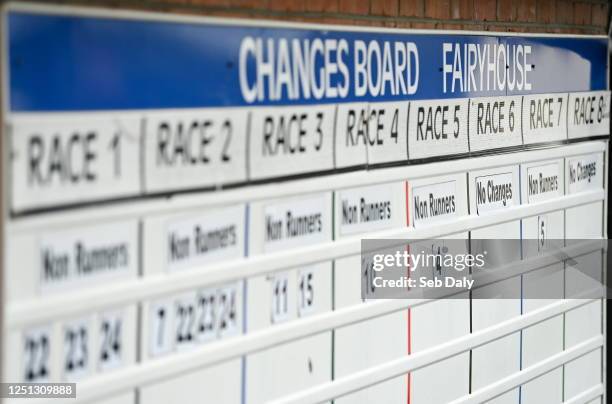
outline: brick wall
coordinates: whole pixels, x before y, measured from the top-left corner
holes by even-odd
[[[521,32],[539,32],[585,34],[606,34],[609,17],[609,5],[607,0],[576,1],[572,0],[78,0],[56,1],[52,3],[64,3],[128,8],[191,14],[271,19],[294,21],[409,28],[483,30]]]

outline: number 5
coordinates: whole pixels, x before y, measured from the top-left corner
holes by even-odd
[[[547,219],[545,215],[541,215],[543,216],[538,216],[538,251],[541,251],[545,248],[546,244],[547,233],[546,226],[546,219]]]

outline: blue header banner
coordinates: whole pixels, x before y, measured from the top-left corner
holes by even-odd
[[[62,15],[17,11],[9,11],[6,15],[8,37],[9,107],[14,112],[122,110],[305,104],[452,98],[558,92],[606,90],[607,38],[428,34],[387,30],[373,31],[354,31],[332,27],[328,30],[303,27],[240,26],[206,20],[201,23],[181,21]]]

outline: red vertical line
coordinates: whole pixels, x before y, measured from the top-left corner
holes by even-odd
[[[407,315],[407,328],[408,338],[407,336],[408,355],[410,355],[412,350],[411,349],[411,308],[408,308]],[[407,404],[411,404],[411,374],[410,371],[407,375]]]
[[[409,307],[407,310],[407,352],[409,356],[412,352],[411,345],[411,310]],[[409,185],[408,181],[405,181],[405,189],[406,211],[406,226],[409,227],[410,225],[410,216],[409,193]],[[411,374],[410,371],[407,375],[407,404],[411,404]],[[408,265],[408,277],[410,277],[410,268]],[[406,248],[408,252],[410,252],[410,248],[407,244]]]
[[[408,354],[410,354],[412,353],[411,344],[411,308],[408,308]]]
[[[409,227],[410,225],[410,215],[409,196],[409,182],[407,181],[405,181],[405,191],[406,211],[406,226]]]

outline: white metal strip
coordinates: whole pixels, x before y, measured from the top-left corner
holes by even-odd
[[[147,277],[143,279],[126,282],[111,289],[104,287],[94,288],[84,291],[15,302],[8,305],[5,323],[5,328],[13,328],[44,321],[50,318],[59,319],[85,312],[98,310],[107,307],[131,303],[214,284],[218,284],[233,280],[251,277],[285,269],[338,259],[347,256],[360,254],[362,236],[358,236],[321,244],[262,255],[208,267],[204,270],[200,268],[186,270],[180,273],[172,274],[172,282],[168,282],[168,275],[162,275]],[[511,207],[495,215],[477,216],[466,216],[444,225],[417,229],[405,228],[368,234],[368,238],[427,239],[503,223],[552,211],[560,210],[601,200],[605,197],[603,190],[596,190],[573,195],[568,195],[555,200]]]
[[[432,364],[477,347],[547,319],[575,307],[569,307],[565,310],[558,311],[562,307],[587,304],[589,300],[563,300],[533,312],[512,319],[423,351],[354,373],[349,375],[304,391],[298,392],[273,402],[273,404],[310,404],[323,402],[357,391]],[[594,349],[594,345],[599,346],[603,345],[604,337],[600,336],[588,341],[590,350]]]
[[[573,397],[568,400],[564,401],[563,404],[584,404],[589,402],[603,395],[605,391],[603,383],[598,385],[594,386]]]
[[[448,404],[477,404],[485,402],[494,398],[502,394],[552,370],[568,362],[584,355],[603,346],[604,342],[603,336],[597,336],[563,351],[537,363],[532,366],[476,391],[452,401]],[[578,403],[584,403],[602,394],[603,390],[602,385],[598,385],[565,402]],[[275,404],[297,404],[297,401],[285,401],[283,398],[272,402]],[[314,401],[300,401],[299,404],[304,404],[308,403],[312,404],[319,403]],[[308,395],[308,389],[303,392]]]
[[[540,255],[516,261],[497,267],[490,271],[484,271],[471,275],[474,282],[471,290],[498,282],[558,263],[563,260],[562,256],[576,257],[584,255],[591,252],[601,252],[607,248],[607,240],[601,239],[594,239],[585,241],[548,252],[544,252]],[[580,296],[572,296],[575,297],[604,297],[603,284],[600,289],[583,290]],[[427,298],[447,297],[442,291],[438,296],[433,291],[431,296],[427,295]]]
[[[351,307],[254,332],[244,337],[239,337],[153,360],[96,377],[79,383],[77,402],[83,402],[125,391],[217,363],[252,353],[274,346],[329,330],[338,328],[405,308],[412,304],[407,300],[383,300],[368,304]],[[287,403],[320,402],[352,392],[439,361],[482,345],[570,310],[577,308],[594,301],[594,299],[574,299],[559,301],[529,313],[454,340],[430,349],[374,367],[308,390],[308,394],[301,392],[286,398]],[[51,400],[42,402],[52,404]]]
[[[604,345],[604,337],[599,335],[556,354],[549,357],[531,366],[478,390],[451,402],[450,404],[472,404],[483,403],[534,379],[570,361],[580,357]]]
[[[166,197],[154,198],[127,203],[115,203],[38,215],[28,216],[15,219],[7,224],[6,231],[12,234],[23,232],[39,231],[53,226],[66,226],[77,223],[83,223],[84,218],[89,221],[143,217],[147,215],[169,213],[196,208],[200,209],[213,206],[226,206],[240,203],[293,196],[326,191],[446,175],[480,169],[515,165],[519,160],[523,164],[531,162],[606,151],[606,141],[592,141],[560,146],[551,146],[536,150],[433,163],[402,166],[328,175],[321,181],[321,177],[308,178],[292,181],[283,182],[281,187],[276,183],[248,186],[216,192],[204,192],[176,195],[171,198]]]

